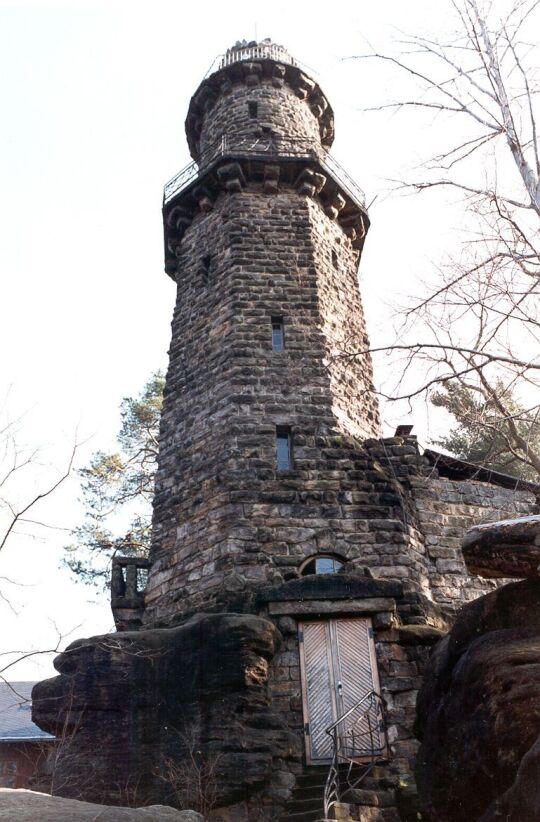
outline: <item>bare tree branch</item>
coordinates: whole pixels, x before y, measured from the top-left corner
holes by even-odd
[[[476,428],[483,424],[487,439],[497,437],[497,450],[505,449],[510,463],[522,462],[538,473],[540,469],[540,433],[538,427],[540,397],[540,151],[537,128],[539,92],[538,49],[524,40],[523,31],[540,9],[540,0],[509,0],[502,16],[497,18],[494,3],[477,0],[449,0],[457,21],[455,36],[444,39],[405,34],[397,43],[400,53],[395,55],[374,50],[359,60],[374,59],[391,66],[411,84],[411,94],[369,107],[370,111],[409,109],[453,119],[450,143],[424,161],[422,177],[412,182],[394,181],[399,189],[417,192],[451,189],[462,193],[469,230],[457,256],[450,256],[420,294],[400,309],[401,324],[396,340],[369,348],[369,353],[390,358],[398,375],[392,388],[379,389],[380,395],[391,401],[430,397],[439,388],[479,393],[490,413],[469,404]],[[362,357],[368,350],[349,341],[339,356]]]

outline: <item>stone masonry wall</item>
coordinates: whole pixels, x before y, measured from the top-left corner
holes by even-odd
[[[320,150],[324,146],[327,150],[333,142],[334,132],[333,111],[319,85],[296,66],[268,59],[234,62],[205,78],[191,99],[186,122],[186,134],[192,156],[198,161],[209,146],[219,142],[223,135],[251,135],[257,122],[291,141],[299,138],[312,141],[313,147]],[[253,117],[248,107],[249,102],[259,103],[258,117]]]
[[[411,480],[411,488],[426,549],[430,587],[433,600],[452,613],[466,603],[500,586],[505,581],[486,579],[468,574],[461,551],[461,543],[466,531],[476,524],[535,513],[538,509],[535,497],[530,491],[509,489],[471,480],[459,481],[429,475]]]
[[[369,343],[358,284],[358,254],[337,223],[328,219],[316,202],[308,201],[312,230],[314,260],[318,274],[317,289],[320,316],[325,344],[325,363],[330,379],[330,388],[332,399],[332,411],[339,429],[363,441],[371,432],[380,430],[380,424],[378,404],[373,391],[373,373],[371,359],[368,355],[350,357],[346,354],[369,347]]]
[[[320,143],[319,122],[311,110],[306,100],[300,100],[293,90],[286,84],[276,88],[270,79],[266,79],[254,86],[247,86],[242,83],[234,83],[234,92],[231,84],[223,85],[224,91],[217,99],[214,105],[205,112],[200,145],[202,155],[210,148],[218,144],[224,134],[237,140],[246,137],[255,139],[266,132],[286,138],[293,146],[295,141],[304,142],[299,148],[306,149],[305,140],[316,146]],[[249,103],[256,103],[258,109],[256,117],[252,118],[249,113]]]
[[[494,483],[446,478],[423,457],[414,437],[390,438],[365,442],[371,455],[395,478],[406,511],[405,517],[410,526],[417,549],[424,559],[424,573],[428,583],[425,589],[428,595],[451,616],[464,604],[500,586],[505,581],[488,579],[468,574],[462,555],[461,543],[466,531],[474,525],[509,517],[524,516],[538,512],[539,501],[532,491],[506,488]],[[388,568],[383,557],[380,567],[372,567],[377,576],[400,576],[401,570]]]
[[[269,197],[254,183],[241,193],[221,196],[210,213],[199,212],[183,237],[178,276],[178,295],[165,396],[155,503],[153,560],[146,597],[148,619],[167,619],[208,602],[223,590],[273,581],[314,553],[329,549],[346,558],[363,558],[373,553],[374,542],[394,548],[401,526],[395,504],[401,505],[384,476],[370,471],[373,462],[347,435],[367,436],[379,433],[375,398],[368,394],[372,374],[367,361],[348,364],[334,354],[345,338],[366,338],[356,279],[357,256],[344,233],[312,201],[287,188]],[[276,472],[275,447],[276,426],[290,426],[294,447],[293,471]],[[271,317],[277,315],[284,317],[285,351],[273,352],[271,344]],[[404,560],[414,566],[414,552]],[[331,259],[335,246],[338,265]]]

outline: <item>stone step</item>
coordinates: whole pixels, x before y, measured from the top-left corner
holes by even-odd
[[[291,797],[280,818],[280,822],[317,822],[324,819],[323,810],[324,793],[330,765],[306,767],[302,773],[298,775],[295,787]],[[349,773],[349,766],[345,763],[338,768],[342,784],[341,791],[343,798],[347,792],[346,778]],[[365,773],[366,765],[354,765],[350,773],[350,778],[353,783]],[[364,786],[364,779],[360,785]]]
[[[304,798],[304,796],[297,798],[293,798],[289,803],[287,807],[287,813],[291,814],[296,813],[316,811],[320,812],[323,805],[323,796],[321,794],[312,798]]]
[[[301,794],[303,799],[312,799],[317,798],[321,799],[323,796],[325,788],[325,784],[311,784],[303,785],[299,788],[298,783],[295,789],[295,793]]]
[[[330,764],[323,766],[306,766],[302,773],[298,775],[298,781],[306,780],[315,778],[320,780],[325,781],[329,771]]]
[[[288,813],[280,817],[280,822],[325,822],[322,812],[320,810],[315,812],[303,812],[290,814]]]
[[[282,814],[279,822],[318,822],[323,816],[323,802],[324,790],[328,773],[328,766],[309,766],[298,776],[292,796]]]

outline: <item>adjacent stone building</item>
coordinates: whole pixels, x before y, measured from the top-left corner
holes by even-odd
[[[459,545],[470,524],[534,511],[540,488],[430,451],[422,453],[409,430],[382,439],[369,355],[367,335],[356,275],[369,224],[363,193],[329,154],[334,130],[332,109],[321,88],[282,47],[267,42],[235,45],[201,83],[190,103],[185,129],[194,162],[165,186],[164,213],[166,270],[178,287],[164,400],[154,509],[153,542],[144,592],[135,560],[118,560],[113,571],[113,608],[119,633],[76,642],[56,662],[61,675],[34,690],[34,716],[51,733],[71,724],[78,753],[55,764],[64,775],[65,794],[121,804],[127,791],[139,801],[197,805],[215,820],[313,820],[343,811],[341,801],[350,804],[354,819],[390,821],[415,817],[413,768],[416,745],[412,732],[416,696],[431,646],[446,630],[458,606],[498,584],[467,574]],[[210,795],[192,796],[185,784],[207,784]]]

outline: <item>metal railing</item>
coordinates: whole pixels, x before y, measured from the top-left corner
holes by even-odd
[[[219,159],[227,156],[291,158],[316,159],[322,168],[328,172],[340,185],[354,202],[361,207],[365,208],[365,195],[363,191],[337,161],[321,145],[318,141],[306,138],[294,138],[277,135],[248,136],[244,135],[223,135],[220,140],[204,149],[198,163],[192,161],[165,184],[164,191],[164,205],[168,202]]]
[[[211,74],[233,64],[244,61],[262,60],[267,59],[286,64],[300,67],[300,65],[289,53],[284,47],[271,43],[259,43],[259,44],[234,47],[217,56],[212,63],[204,78],[205,79]]]
[[[385,702],[378,692],[371,691],[362,698],[325,730],[332,740],[332,760],[325,786],[323,803],[325,819],[330,819],[329,815],[334,805],[342,801],[346,794],[358,786],[372,770],[376,763],[385,757],[388,746],[385,717]],[[361,763],[365,766],[359,776],[353,777],[353,768]],[[345,773],[340,772],[340,764],[346,764]]]

